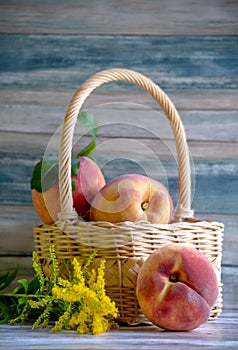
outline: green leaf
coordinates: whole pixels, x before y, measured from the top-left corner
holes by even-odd
[[[80,164],[80,159],[76,158],[73,158],[71,162],[71,175],[76,177],[77,178],[79,168]]]
[[[28,286],[28,293],[32,294],[36,294],[39,290],[40,286],[40,283],[38,277],[35,276],[29,283]]]
[[[19,306],[25,304],[26,304],[27,300],[28,300],[27,296],[25,296],[18,299],[18,304]]]
[[[72,191],[73,195],[76,189],[76,182],[75,181],[71,181],[72,189]]]
[[[35,189],[39,192],[44,192],[46,191],[53,185],[58,181],[58,158],[54,157],[53,158],[45,159],[40,160],[36,165],[33,171],[31,181],[31,189]]]
[[[7,304],[0,300],[0,324],[8,323],[9,319],[9,308]]]
[[[16,315],[17,311],[17,303],[18,301],[13,297],[6,296],[8,297],[6,297],[2,295],[0,295],[0,324],[9,323],[10,319]]]
[[[0,290],[4,289],[9,286],[12,281],[16,278],[18,271],[18,269],[19,271],[18,266],[10,275],[9,272],[1,276],[0,277]]]
[[[83,148],[84,149],[80,151],[77,155],[77,157],[82,156],[89,156],[94,153],[94,152],[96,148],[96,144],[95,140],[92,140],[87,146]]]
[[[53,185],[58,181],[58,158],[55,156],[51,156],[53,157],[43,159],[38,162],[34,168],[31,179],[31,189],[35,189],[41,193],[46,191]],[[76,159],[81,156],[89,156],[95,151],[96,147],[96,142],[97,128],[98,130],[96,119],[93,114],[85,111],[83,111],[78,114],[78,121],[83,125],[86,130],[92,137],[92,141],[77,154]],[[79,165],[77,162],[72,160],[72,168],[71,170],[73,175],[77,177]]]
[[[22,284],[22,285],[24,288],[25,293],[27,294],[28,292],[29,283],[28,282],[26,279],[22,279],[18,280],[18,283]]]
[[[47,287],[47,292],[50,294],[51,293],[54,286],[54,283],[51,281],[49,281],[48,288]]]
[[[97,132],[98,128],[96,119],[92,113],[84,111],[80,111],[78,115],[78,120],[85,128],[91,135],[94,140],[96,139]]]
[[[12,292],[12,295],[21,294],[23,293],[23,287],[22,286],[18,286],[15,288],[14,289]]]
[[[96,119],[92,113],[84,111],[80,111],[78,115],[78,121],[83,125],[87,132],[91,135],[93,140],[82,150],[77,154],[76,158],[78,158],[80,156],[88,156],[92,154],[95,151],[96,147],[96,137],[98,129],[97,123]]]
[[[4,285],[7,278],[8,278],[9,274],[9,272],[1,276],[0,277],[0,289],[6,288],[1,286]]]
[[[40,285],[39,280],[37,276],[36,275],[33,279],[27,282],[28,284],[27,294],[37,294],[37,293],[39,290]],[[24,282],[19,284],[21,284],[21,286],[17,286],[12,292],[12,295],[22,294],[26,292],[25,291],[24,283],[26,287],[26,283]]]

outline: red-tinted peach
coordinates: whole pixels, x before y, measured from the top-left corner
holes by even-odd
[[[94,161],[87,157],[80,157],[80,164],[78,173],[77,178],[73,176],[71,180],[75,182],[75,189],[73,195],[73,199],[74,207],[80,217],[86,220],[90,219],[89,218],[89,213],[91,204],[95,196],[99,191],[105,184],[105,179],[103,174],[98,165]]]
[[[218,283],[214,268],[211,263],[205,255],[193,247],[182,244],[168,244],[157,250],[145,261],[138,275],[136,292],[139,304],[146,317],[153,323],[159,327],[170,330],[186,331],[194,329],[206,322],[217,299],[218,295]]]
[[[80,164],[77,177],[72,177],[72,181],[74,181],[75,185],[75,190],[73,194],[73,205],[79,216],[84,219],[88,219],[89,215],[90,206],[93,199],[96,194],[105,184],[105,180],[103,175],[99,167],[94,161],[87,157],[80,157]],[[32,191],[32,201],[35,209],[42,221],[46,224],[53,224],[57,220],[58,214],[61,210],[60,206],[59,191],[59,185],[57,181],[55,184],[46,191],[41,193],[34,189]]]

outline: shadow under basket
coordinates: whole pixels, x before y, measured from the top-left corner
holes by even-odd
[[[106,259],[105,272],[105,282],[107,295],[115,302],[120,314],[118,321],[132,325],[149,322],[139,308],[136,293],[136,283],[138,273],[143,263],[155,250],[169,243],[182,243],[191,245],[205,254],[212,264],[218,279],[219,289],[219,296],[216,303],[211,312],[210,319],[218,317],[222,310],[222,294],[221,271],[222,249],[224,224],[217,222],[196,220],[194,214],[190,208],[191,202],[190,166],[187,143],[183,126],[177,111],[168,97],[157,85],[140,73],[125,69],[110,69],[96,74],[83,83],[73,96],[69,104],[64,120],[61,137],[59,155],[59,180],[61,211],[58,215],[58,221],[52,225],[43,225],[34,227],[34,240],[35,250],[39,257],[45,275],[50,277],[53,269],[50,257],[49,247],[53,245],[55,249],[55,253],[59,263],[64,260],[71,260],[76,257],[83,263],[96,249],[97,255],[91,264],[91,268],[98,269],[101,259]],[[119,80],[133,83],[148,92],[159,104],[168,118],[175,138],[177,153],[179,188],[178,206],[171,224],[152,224],[148,222],[125,222],[114,224],[107,222],[86,222],[79,219],[73,208],[71,186],[71,154],[74,129],[80,109],[85,100],[95,88],[105,83]]]

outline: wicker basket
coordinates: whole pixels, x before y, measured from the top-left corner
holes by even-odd
[[[221,271],[222,246],[224,225],[218,222],[202,221],[195,219],[191,207],[191,199],[190,166],[187,143],[183,125],[176,109],[166,94],[155,84],[149,79],[143,75],[134,71],[123,69],[110,69],[96,74],[83,83],[75,93],[70,102],[64,119],[61,136],[59,155],[59,176],[61,211],[58,215],[58,221],[53,225],[42,225],[34,228],[34,236],[35,250],[40,257],[45,274],[49,276],[52,272],[52,266],[49,255],[49,246],[54,245],[58,261],[77,257],[83,262],[96,248],[98,257],[94,260],[92,268],[97,268],[101,258],[106,259],[105,278],[107,294],[115,301],[120,313],[119,321],[134,325],[135,324],[148,322],[138,306],[135,289],[138,271],[147,257],[155,250],[168,243],[188,243],[201,251],[209,258],[215,269],[219,283],[219,296],[216,304],[209,315],[211,319],[217,318],[222,309],[222,294]],[[155,225],[147,222],[127,222],[116,224],[105,222],[86,222],[79,219],[73,207],[71,188],[71,154],[74,130],[78,113],[85,100],[93,90],[103,84],[112,81],[122,81],[133,83],[148,92],[159,104],[169,120],[173,133],[176,145],[178,166],[179,190],[178,205],[172,223]]]

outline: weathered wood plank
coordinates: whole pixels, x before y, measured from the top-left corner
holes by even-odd
[[[42,6],[42,1],[23,1],[19,7],[18,1],[9,0],[6,2],[2,2],[0,9],[0,31],[7,33],[42,33],[47,34],[52,33],[85,34],[154,35],[195,35],[199,34],[208,35],[228,35],[237,34],[237,19],[236,15],[238,9],[236,1],[224,1],[206,2],[206,6],[201,6],[200,1],[191,1],[183,0],[178,2],[173,0],[156,2],[152,0],[147,1],[139,0],[131,2],[122,2],[115,0],[109,2],[105,0],[87,2],[83,1],[78,2],[71,0],[65,2],[61,0],[46,2]]]
[[[152,349],[158,349],[167,350],[174,346],[177,350],[198,349],[237,349],[238,345],[237,326],[238,326],[237,317],[237,311],[225,311],[218,319],[207,322],[198,328],[190,332],[174,332],[164,331],[154,326],[121,327],[117,330],[112,330],[99,336],[85,335],[79,335],[74,331],[64,331],[60,333],[52,334],[50,328],[42,329],[38,329],[33,332],[30,325],[17,325],[13,326],[5,325],[0,325],[0,346],[9,350],[23,350],[27,349],[31,350],[35,349],[42,350],[66,349],[67,348],[74,350],[79,349],[98,350],[102,349],[107,350],[111,349],[120,350],[124,349],[133,350],[139,349],[143,350]]]
[[[27,156],[31,156],[35,159],[38,159],[44,155],[48,144],[52,139],[52,134],[48,135],[47,133],[40,134],[30,133],[25,133],[3,132],[0,131],[1,149],[3,158],[5,156],[14,164],[16,156],[20,154],[23,160]],[[218,161],[218,162],[227,161],[232,163],[237,160],[238,154],[237,142],[224,142],[222,143],[218,141],[214,142],[206,141],[189,141],[188,144],[193,159],[203,160]],[[174,156],[170,156],[176,154],[174,140],[163,140],[139,139],[139,142],[144,143],[145,146],[150,149],[156,149],[161,159],[164,160],[174,159]],[[59,149],[59,142],[52,142],[50,150],[54,153],[58,153]],[[80,143],[75,146],[75,151],[80,148],[80,149],[87,143],[88,139],[87,138],[80,140]],[[112,139],[110,138],[97,138],[98,144],[102,144]],[[105,155],[104,159],[109,158],[110,160],[111,154],[104,149]],[[125,155],[121,144],[117,151],[121,151]],[[18,164],[21,165],[19,160]]]
[[[238,36],[224,37],[184,37],[118,36],[115,41],[115,36],[85,36],[61,35],[57,36],[47,35],[0,35],[1,57],[0,72],[1,86],[5,88],[19,87],[27,89],[62,88],[76,89],[86,78],[97,71],[114,67],[124,67],[140,71],[148,76],[163,88],[170,89],[192,89],[196,88],[223,89],[238,89],[238,70],[237,66],[238,48]],[[117,91],[132,88],[131,84],[113,83],[102,87],[101,90]],[[16,56],[22,58],[16,60]]]
[[[199,213],[199,212],[195,215],[201,220],[209,220],[221,222],[225,225],[224,231],[223,248],[222,260],[222,264],[227,270],[226,274],[229,275],[229,269],[233,266],[238,267],[237,244],[238,237],[237,233],[238,221],[238,215],[223,215],[208,213],[210,214],[204,213]],[[233,280],[235,285],[237,284],[236,280]]]
[[[34,154],[36,149],[43,154],[47,145],[54,133],[58,131],[63,119],[65,112],[65,108],[53,106],[15,105],[0,105],[0,114],[2,122],[0,127],[1,139],[1,150],[7,152],[31,152]],[[169,141],[174,139],[168,122],[163,113],[145,106],[130,103],[120,102],[114,102],[104,106],[96,106],[88,108],[96,117],[100,126],[98,134],[99,137],[123,137],[139,139],[145,138],[150,139],[160,138],[168,143],[169,149],[173,150],[172,142]],[[211,148],[210,154],[218,159],[227,158],[232,158],[237,159],[237,150],[236,143],[238,139],[237,130],[238,124],[237,111],[225,111],[181,110],[179,112],[183,121],[188,141],[191,148],[191,152],[194,157],[199,157],[199,153],[196,152],[196,148],[200,147]],[[84,129],[77,126],[75,133],[77,138],[84,133]],[[205,153],[202,149],[200,156],[205,155],[209,157],[209,149]],[[58,144],[54,142],[56,148],[52,148],[53,153],[58,150]],[[223,142],[223,148],[217,147],[219,141]],[[145,140],[152,144],[156,142]],[[99,142],[104,142],[102,138]],[[221,156],[224,151],[224,157]]]
[[[0,256],[0,275],[2,275],[5,273],[14,271],[17,266],[18,268],[18,273],[16,278],[8,288],[7,291],[12,291],[18,284],[18,280],[22,278],[27,278],[25,279],[31,280],[34,276],[34,271],[32,263],[32,259],[31,255],[34,248],[32,250],[28,256]]]
[[[238,110],[238,106],[237,91],[234,89],[210,89],[209,87],[206,89],[170,89],[165,91],[173,102],[178,110],[178,111],[189,110],[198,110],[202,111],[206,110],[219,111],[233,111]],[[65,111],[68,104],[75,91],[71,89],[59,89],[56,87],[52,89],[45,87],[41,89],[28,90],[23,88],[15,88],[1,88],[0,93],[0,105],[26,105],[60,107]],[[99,89],[92,93],[85,103],[83,108],[89,108],[100,104],[105,106],[108,102],[110,107],[110,104],[116,102],[130,103],[136,101],[144,106],[151,107],[155,107],[155,104],[144,91],[132,92],[124,91],[111,92],[109,91],[103,92]],[[96,73],[96,69],[95,71],[90,74]]]
[[[238,267],[230,266],[232,267],[226,266],[222,266],[222,273],[221,277],[223,285],[223,301],[224,309],[237,310],[238,308],[238,298],[237,289],[238,285],[237,281],[238,273]]]
[[[107,106],[93,106],[87,109],[92,112],[97,119],[99,127],[98,136],[117,137],[153,138],[174,139],[169,123],[164,113],[158,106],[156,110],[148,107],[138,102],[134,101],[134,103],[126,103],[120,102],[108,103]],[[67,108],[30,105],[0,105],[1,132],[11,132],[44,134],[54,134],[60,126],[63,120]],[[209,111],[195,110],[186,111],[180,110],[179,113],[183,122],[188,141],[192,140],[205,141],[238,142],[238,111]],[[84,129],[78,126],[76,131],[78,136],[85,133]]]
[[[33,206],[17,206],[12,205],[8,206],[1,206],[1,212],[0,216],[1,220],[0,243],[0,255],[10,256],[15,255],[29,256],[34,248],[33,237],[33,227],[41,222],[40,221],[35,212]]]

